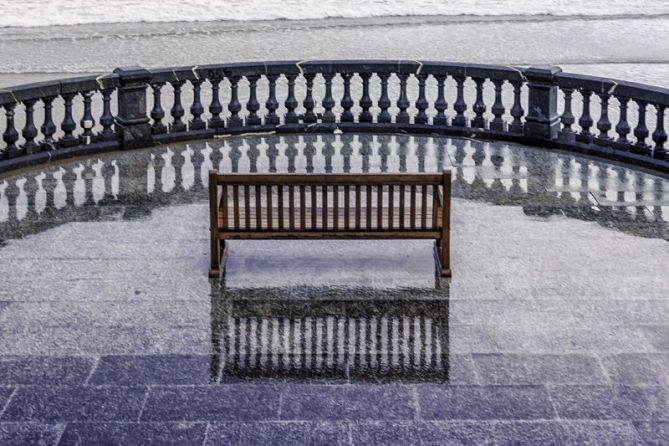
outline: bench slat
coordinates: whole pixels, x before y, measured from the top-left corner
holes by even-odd
[[[244,189],[244,216],[245,226],[246,230],[251,229],[251,224],[250,213],[251,209],[250,204],[250,186],[245,184]]]
[[[367,229],[371,229],[372,225],[372,205],[371,207],[372,199],[372,186],[367,184],[366,189],[366,201],[365,205],[366,209],[366,227]]]
[[[400,229],[404,229],[405,225],[405,185],[400,185],[399,208],[399,227]]]
[[[306,227],[306,195],[305,186],[301,185],[299,190],[300,196],[300,229],[305,229]]]
[[[426,229],[427,213],[428,209],[427,208],[427,186],[422,184],[421,189],[421,229]]]
[[[291,230],[295,229],[295,222],[294,201],[294,186],[290,185],[292,186],[289,186],[289,227]]]
[[[355,228],[360,230],[361,226],[361,189],[360,185],[356,185],[355,188]]]
[[[377,186],[377,223],[376,227],[378,228],[382,228],[383,226],[383,215],[382,211],[383,205],[383,186]]]
[[[410,196],[410,226],[411,230],[416,228],[416,187],[415,185],[411,185]]]
[[[255,225],[256,229],[261,229],[260,223],[261,219],[261,210],[262,212],[261,203],[261,187],[260,185],[256,185],[254,189],[255,189],[255,209],[256,213],[255,218]]]
[[[240,215],[239,192],[239,186],[234,184],[233,189],[233,199],[234,207],[233,205],[234,217],[234,225],[235,229],[239,229],[240,227]]]
[[[273,222],[272,215],[273,211],[272,198],[272,187],[269,185],[266,186],[267,207],[268,211],[267,220],[267,228],[272,228],[273,226]]]
[[[349,185],[345,185],[344,188],[344,207],[345,217],[344,226],[346,230],[350,229],[350,189]]]

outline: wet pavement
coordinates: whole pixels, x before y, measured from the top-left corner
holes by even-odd
[[[446,138],[355,135],[268,136],[175,145],[77,160],[0,177],[0,444],[86,445],[113,444],[233,445],[238,444],[611,444],[668,444],[669,436],[669,180],[608,163],[509,144]],[[206,172],[212,165],[229,172],[377,172],[453,170],[452,279],[436,279],[431,241],[232,241],[224,280],[208,280],[208,222]]]

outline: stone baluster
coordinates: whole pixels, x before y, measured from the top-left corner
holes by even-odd
[[[496,131],[506,131],[506,123],[503,117],[505,112],[505,108],[502,99],[503,85],[504,87],[505,80],[501,79],[495,79],[491,81],[494,85],[495,93],[495,100],[493,105],[491,111],[494,116],[493,120],[490,123],[490,129]]]
[[[246,77],[249,83],[249,98],[247,102],[246,107],[248,114],[245,121],[245,125],[250,126],[260,125],[262,122],[260,118],[257,113],[260,107],[257,97],[257,83],[260,78],[260,75],[250,75]]]
[[[476,116],[471,120],[471,126],[475,128],[479,128],[484,129],[486,126],[486,121],[484,115],[486,108],[483,97],[483,90],[485,79],[481,78],[472,78],[476,86],[476,98],[472,108]]]
[[[100,117],[100,122],[102,129],[99,134],[99,138],[104,141],[115,140],[115,135],[112,127],[114,122],[114,118],[111,109],[111,96],[114,90],[115,89],[103,89],[101,91],[103,103],[103,109],[102,113]]]
[[[230,100],[228,104],[228,110],[230,114],[227,121],[227,127],[239,127],[243,126],[243,121],[239,114],[241,110],[241,104],[238,97],[238,84],[241,76],[231,76],[227,79],[229,79],[230,85]]]
[[[212,93],[212,98],[211,102],[209,106],[209,111],[211,115],[208,121],[208,128],[216,130],[225,128],[225,122],[220,116],[223,110],[223,106],[220,100],[220,84],[222,79],[214,77],[209,79],[211,85]]]
[[[364,123],[369,123],[373,122],[373,117],[370,111],[370,109],[373,104],[370,96],[369,85],[371,73],[359,73],[362,80],[362,95],[359,104],[362,110],[359,116],[359,122]]]
[[[597,143],[601,145],[609,145],[612,139],[608,134],[612,126],[608,116],[608,110],[609,104],[610,94],[603,92],[596,94],[599,96],[601,103],[601,108],[600,115],[599,119],[597,123],[597,128],[600,132],[597,138]]]
[[[295,81],[298,75],[296,74],[285,74],[288,82],[288,90],[287,97],[285,102],[285,106],[287,110],[284,120],[285,124],[294,124],[299,122],[299,118],[295,112],[298,104],[295,93]]]
[[[322,104],[324,109],[324,112],[322,116],[322,123],[332,123],[336,122],[335,116],[332,110],[335,104],[335,102],[332,93],[332,81],[335,74],[329,73],[324,73],[323,76],[325,83],[325,92]]]
[[[433,125],[441,125],[445,126],[448,125],[448,119],[445,113],[448,105],[445,98],[445,82],[447,78],[447,75],[435,75],[437,82],[437,98],[434,105],[437,112],[435,117],[433,119]]]
[[[562,141],[571,142],[575,140],[575,133],[571,126],[575,123],[575,117],[572,110],[573,88],[562,88],[564,95],[564,109],[561,118],[561,122],[562,126],[559,137]]]
[[[351,109],[354,104],[353,100],[351,96],[351,79],[354,73],[340,73],[343,80],[343,95],[340,104],[343,110],[340,118],[340,122],[353,122],[354,118]]]
[[[12,158],[21,155],[21,150],[17,147],[16,143],[19,138],[18,132],[15,128],[14,118],[15,114],[14,110],[17,103],[4,104],[6,119],[6,127],[3,133],[3,141],[5,141],[6,145],[2,153],[5,158]]]
[[[395,120],[396,123],[407,124],[411,121],[407,110],[410,105],[407,94],[407,80],[410,74],[399,73],[397,75],[400,81],[400,93],[397,102],[397,106],[399,110]]]
[[[464,87],[465,77],[461,76],[455,76],[457,94],[456,99],[454,103],[454,109],[457,115],[454,117],[452,122],[454,126],[463,127],[467,126],[467,120],[464,113],[467,107],[466,103],[464,99]]]
[[[509,126],[509,131],[512,133],[523,133],[524,127],[523,123],[521,119],[524,114],[524,110],[522,106],[521,97],[522,88],[523,84],[521,81],[512,81],[511,84],[513,86],[514,94],[514,102],[510,111],[510,115],[514,118]]]
[[[190,81],[193,87],[193,101],[191,106],[190,111],[192,118],[189,123],[189,130],[201,130],[206,128],[206,123],[201,117],[204,112],[204,108],[201,99],[201,86],[204,81],[200,79],[194,79]]]
[[[649,131],[646,125],[646,112],[647,102],[640,100],[635,100],[638,106],[638,122],[634,132],[635,137],[637,141],[632,148],[632,152],[640,154],[649,155],[651,154],[651,147],[646,143],[646,139],[649,135]]]
[[[91,105],[92,103],[92,97],[94,93],[93,91],[85,91],[80,93],[83,98],[84,110],[82,118],[80,121],[80,125],[83,131],[79,139],[82,143],[86,144],[90,144],[94,136],[93,129],[95,125],[95,121],[93,117]]]
[[[63,137],[60,139],[60,143],[66,146],[70,146],[76,143],[76,137],[74,137],[73,133],[76,128],[76,123],[73,118],[72,103],[75,93],[66,93],[62,95],[64,102],[64,107],[65,113],[64,118],[61,124],[61,129],[64,133]]]
[[[582,89],[581,91],[583,107],[581,116],[579,120],[579,124],[582,129],[580,133],[580,137],[586,142],[591,142],[593,134],[589,131],[594,122],[591,116],[590,111],[590,103],[592,91],[586,89]]]
[[[416,75],[418,80],[419,90],[418,96],[415,105],[417,113],[414,119],[414,124],[427,124],[428,118],[426,112],[428,105],[429,105],[426,96],[426,85],[427,75],[423,74]]]
[[[313,86],[315,74],[311,73],[309,74],[304,74],[306,82],[306,93],[305,97],[303,101],[303,105],[305,109],[304,117],[303,119],[305,123],[313,123],[317,121],[317,117],[313,110],[315,105],[313,94]]]
[[[280,121],[279,116],[275,113],[279,105],[276,96],[276,82],[279,75],[275,74],[266,75],[269,83],[269,87],[268,98],[265,104],[265,106],[268,112],[265,118],[265,125],[279,125]]]
[[[664,121],[665,106],[660,104],[655,104],[656,112],[656,128],[652,135],[652,138],[655,144],[653,151],[653,158],[665,160],[669,158],[667,155],[668,152],[664,145],[667,140],[667,134],[665,130]]]
[[[152,134],[165,134],[167,131],[167,127],[162,123],[162,119],[165,117],[165,113],[162,107],[161,100],[161,90],[164,84],[166,83],[162,82],[151,83],[151,87],[153,92],[153,107],[151,111],[150,115],[153,120],[153,123],[151,127]]]
[[[34,105],[36,100],[27,100],[23,102],[25,107],[25,124],[22,131],[22,135],[25,141],[23,145],[23,148],[27,154],[31,154],[37,151],[38,146],[35,141],[36,136],[38,135],[38,131],[34,123]]]
[[[305,169],[307,173],[314,173],[314,157],[316,153],[315,143],[317,138],[316,134],[306,134],[302,137],[304,138],[305,146],[303,151],[306,162],[306,167]]]
[[[388,80],[390,75],[387,73],[378,73],[381,83],[381,88],[380,97],[378,101],[378,105],[380,109],[379,115],[377,117],[377,123],[391,123],[391,118],[390,114],[388,110],[390,106],[390,99],[388,93]]]
[[[182,121],[185,111],[181,103],[181,91],[183,84],[184,86],[185,81],[182,80],[178,81],[172,81],[171,84],[173,88],[174,99],[172,109],[171,107],[170,113],[173,119],[172,123],[170,125],[170,133],[177,133],[186,131],[186,124]]]
[[[619,136],[616,141],[618,143],[624,146],[630,145],[630,142],[626,136],[631,132],[631,128],[628,122],[628,108],[629,98],[624,97],[620,96],[616,96],[619,102],[620,106],[620,113],[619,120],[615,128],[616,132]]]
[[[41,145],[46,149],[54,149],[54,145],[55,141],[53,137],[56,130],[56,126],[53,120],[53,109],[52,111],[54,96],[51,96],[42,98],[44,109],[44,120],[42,125],[40,129],[43,136],[43,140],[41,141]]]

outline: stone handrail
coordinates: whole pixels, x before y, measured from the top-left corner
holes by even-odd
[[[4,108],[5,120],[0,125],[4,145],[0,145],[0,172],[51,160],[110,150],[140,148],[176,141],[246,133],[353,132],[392,132],[452,135],[510,141],[572,151],[629,163],[669,174],[664,112],[669,102],[669,89],[597,77],[563,73],[559,67],[535,67],[525,68],[440,62],[362,60],[358,61],[294,61],[221,64],[158,69],[118,68],[112,74],[66,79],[19,86],[0,91],[0,107]],[[574,103],[574,95],[580,96],[580,104]],[[595,117],[592,108],[600,110]]]

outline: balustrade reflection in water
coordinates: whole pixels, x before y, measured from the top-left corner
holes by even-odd
[[[356,135],[306,134],[302,135],[275,135],[222,139],[121,153],[104,155],[81,162],[75,161],[55,164],[28,172],[0,177],[0,237],[4,239],[20,237],[69,222],[119,218],[132,219],[147,216],[154,207],[206,201],[206,176],[208,169],[215,168],[225,172],[302,172],[315,173],[360,172],[438,172],[451,165],[453,171],[453,195],[457,198],[481,200],[500,205],[522,206],[526,214],[539,216],[560,215],[602,222],[639,235],[667,238],[667,216],[669,212],[669,182],[659,177],[619,166],[572,155],[551,153],[506,143],[421,136],[360,134]]]

